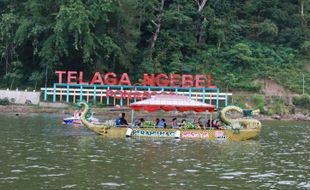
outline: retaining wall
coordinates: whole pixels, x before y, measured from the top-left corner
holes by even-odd
[[[12,90],[0,90],[0,99],[8,98],[11,103],[13,98],[16,101],[13,103],[22,104],[28,103],[35,104],[39,104],[40,100],[40,96],[41,92],[34,92],[22,91],[18,91],[18,89],[14,91]]]

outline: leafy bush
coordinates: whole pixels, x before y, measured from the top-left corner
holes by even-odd
[[[155,128],[155,123],[152,121],[144,121],[141,126],[141,128]]]
[[[184,126],[185,129],[194,129],[198,128],[195,124],[188,122],[186,122]]]
[[[297,96],[293,97],[293,104],[296,106],[301,108],[310,109],[310,96],[308,95],[303,95],[301,96]]]
[[[287,101],[285,97],[284,97],[278,96],[280,97],[276,97],[275,100],[275,104],[278,105],[286,105],[287,103]]]
[[[266,20],[258,24],[257,27],[258,31],[257,36],[262,39],[267,41],[271,41],[272,40],[278,35],[278,30],[279,32],[277,25],[270,20],[268,19],[266,19]]]
[[[303,54],[304,53],[306,55],[310,55],[310,41],[306,41],[302,44],[301,49]]]
[[[0,99],[0,105],[9,105],[10,103],[9,99],[6,97],[4,99]]]
[[[261,113],[263,113],[265,109],[264,110],[265,106],[265,97],[263,95],[259,95],[255,94],[253,97],[253,103],[255,104],[255,108],[260,110]]]
[[[272,114],[283,115],[287,115],[289,112],[289,107],[287,106],[287,102],[286,98],[282,97],[278,96],[280,97],[275,97],[274,99],[271,107],[267,114],[274,115]]]

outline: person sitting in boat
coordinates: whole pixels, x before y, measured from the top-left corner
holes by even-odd
[[[155,121],[155,126],[157,127],[160,121],[159,117],[158,119],[157,117]]]
[[[135,127],[141,127],[143,122],[145,121],[144,118],[139,118],[141,119],[136,120],[134,124]]]
[[[163,118],[157,123],[159,124],[155,127],[160,128],[166,128],[166,123],[164,118]]]
[[[121,113],[117,119],[116,120],[116,127],[123,127],[128,125],[127,120],[125,118],[125,113]]]
[[[204,127],[203,123],[201,119],[201,117],[199,117],[197,122],[197,126],[201,129],[205,128]]]
[[[212,124],[213,128],[214,128],[218,130],[224,130],[224,128],[222,126],[220,121],[218,120],[213,120],[213,126]]]
[[[203,129],[204,127],[204,125],[201,119],[201,118],[200,116],[197,120],[195,119],[193,123],[198,127],[196,128]]]
[[[179,126],[177,122],[177,118],[173,118],[172,121],[172,128],[177,128],[178,130]]]
[[[182,128],[183,127],[185,127],[186,123],[186,119],[182,119],[181,123],[178,125]]]
[[[210,128],[211,126],[212,128],[212,120],[210,119],[208,119],[206,125],[206,127]]]
[[[73,116],[77,118],[81,115],[79,115],[79,110],[78,110],[74,111],[74,112]]]

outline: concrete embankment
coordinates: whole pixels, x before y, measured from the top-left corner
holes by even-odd
[[[37,104],[40,102],[40,98],[41,92],[31,91],[33,92],[23,91],[19,91],[18,89],[14,91],[10,90],[0,90],[0,99],[4,99],[6,98],[11,102],[13,102],[17,104]]]

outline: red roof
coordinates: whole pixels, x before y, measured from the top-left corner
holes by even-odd
[[[208,104],[190,99],[186,96],[176,95],[158,95],[148,99],[144,100],[132,103],[131,103],[129,107],[135,110],[139,110],[143,109],[150,112],[159,111],[157,110],[171,111],[176,110],[181,112],[188,111],[203,112],[207,111],[212,112],[215,110],[215,106],[210,104]]]

